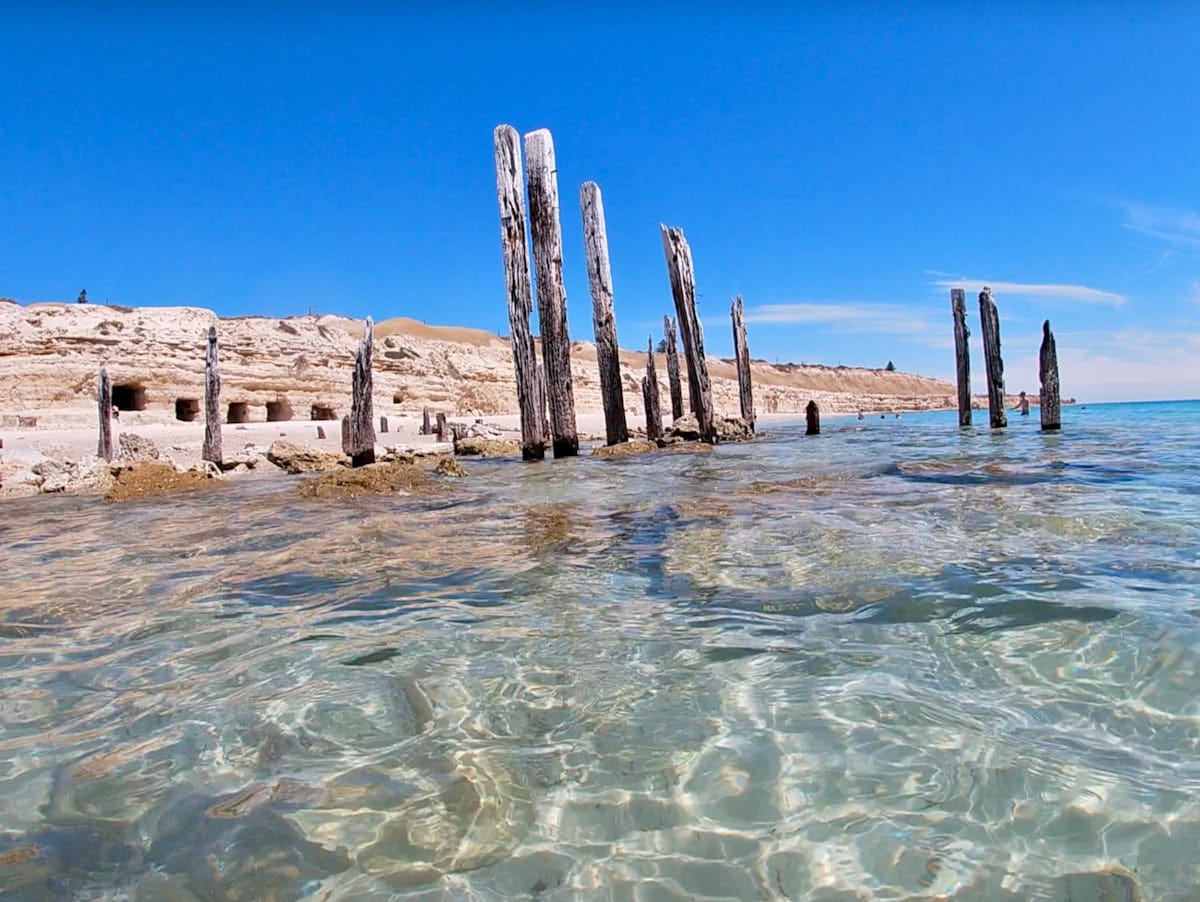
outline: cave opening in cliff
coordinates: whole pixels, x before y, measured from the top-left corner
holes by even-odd
[[[293,410],[291,404],[285,399],[280,399],[272,402],[267,402],[267,421],[270,422],[291,420],[293,416]]]
[[[241,424],[249,422],[249,406],[247,402],[232,402],[228,405],[227,418],[227,423],[234,424]]]
[[[177,398],[175,402],[175,418],[180,421],[191,422],[198,419],[200,411],[200,400],[192,398]]]
[[[314,421],[332,421],[338,418],[335,410],[331,405],[317,404],[311,405],[310,419]]]
[[[124,383],[112,385],[112,406],[122,411],[141,411],[146,409],[146,391],[144,387],[135,383]]]

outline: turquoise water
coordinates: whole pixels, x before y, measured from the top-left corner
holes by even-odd
[[[1093,405],[1065,410],[1063,434],[1041,435],[1036,418],[1013,417],[1006,432],[958,431],[954,413],[829,422],[819,438],[782,425],[754,444],[617,461],[467,462],[470,476],[428,496],[302,502],[291,479],[244,483],[217,492],[115,507],[90,499],[48,497],[5,503],[0,531],[0,897],[20,899],[1065,899],[1197,899],[1200,881],[1200,404]]]

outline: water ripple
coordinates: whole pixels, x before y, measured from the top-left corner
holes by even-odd
[[[452,495],[303,502],[289,480],[231,486],[218,501],[197,497],[116,507],[85,498],[41,498],[7,504],[0,542],[7,592],[0,602],[0,895],[22,898],[380,899],[539,898],[1194,898],[1200,891],[1195,852],[1200,846],[1200,557],[1199,433],[1196,404],[1069,410],[1063,435],[1045,436],[1018,419],[1004,435],[954,429],[952,414],[873,424],[831,422],[818,440],[784,426],[754,445],[628,461],[571,460],[536,466],[480,462]]]

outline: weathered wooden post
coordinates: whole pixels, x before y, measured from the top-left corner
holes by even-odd
[[[806,407],[806,435],[820,435],[820,424],[819,409],[814,399],[809,401]]]
[[[650,336],[648,343],[648,354],[646,374],[642,381],[643,400],[646,414],[646,433],[648,441],[657,441],[662,438],[663,433],[661,407],[654,355],[653,340]]]
[[[373,412],[373,378],[372,369],[373,347],[373,322],[369,316],[365,323],[365,334],[357,349],[352,380],[352,398],[350,419],[351,467],[361,467],[375,462],[375,435]]]
[[[675,322],[671,317],[664,315],[664,337],[672,415],[672,420],[677,420],[683,416],[683,405],[679,363],[677,350]]]
[[[740,408],[742,418],[753,432],[755,426],[755,418],[750,367],[750,359],[746,334],[743,301],[738,295],[731,304],[731,315],[739,391]]]
[[[379,432],[382,434],[388,433],[389,429],[387,416],[380,416],[380,423]]]
[[[322,440],[326,439],[326,434],[324,428],[321,426],[317,426],[316,431],[317,439]]]
[[[429,406],[425,406],[423,409],[423,414],[422,423],[419,434],[426,435],[432,434],[431,414]]]
[[[352,457],[353,453],[353,448],[351,424],[350,416],[347,414],[342,417],[341,422],[341,441],[343,454]]]
[[[716,437],[711,386],[704,352],[702,327],[696,312],[694,271],[689,247],[681,229],[660,225],[663,245],[687,365],[690,403],[692,412],[696,415],[702,440],[715,443]]]
[[[540,334],[546,374],[545,388],[549,406],[553,452],[555,457],[578,455],[578,443],[573,392],[565,290],[562,269],[563,256],[556,166],[552,136],[546,128],[525,134],[525,143],[530,221],[533,243]]]
[[[612,280],[602,196],[598,184],[588,181],[581,186],[580,197],[589,283],[593,304],[593,320],[603,408],[605,417],[607,445],[613,445],[629,440],[625,413],[617,336],[614,317]]]
[[[999,329],[998,312],[990,288],[984,287],[979,296],[981,326],[989,400],[989,416],[991,428],[1006,428],[1007,422],[1005,406],[1005,391]]]
[[[534,341],[529,327],[533,307],[532,290],[527,244],[523,178],[519,135],[513,127],[501,124],[494,131],[496,177],[511,340],[522,434],[522,457],[526,460],[544,459],[547,431],[545,393],[539,374]],[[429,411],[426,407],[422,434],[430,434]]]
[[[205,369],[205,431],[202,452],[202,459],[220,465],[223,457],[220,393],[221,385],[219,370],[219,345],[216,325],[208,330]]]
[[[966,322],[965,291],[957,288],[950,290],[951,302],[954,324],[954,332],[958,397],[959,426],[970,426],[972,422],[972,403],[970,381],[969,340],[970,333]]]
[[[445,412],[438,412],[436,416],[436,424],[437,440],[442,443],[449,441],[449,435],[450,435],[447,418]]]
[[[97,398],[98,402],[99,432],[97,456],[111,463],[113,456],[112,425],[112,394],[111,381],[105,366],[101,366],[98,375],[98,389]]]
[[[1040,411],[1041,427],[1043,431],[1060,430],[1061,424],[1060,388],[1055,338],[1052,332],[1049,320],[1045,320],[1043,326],[1043,337],[1040,349],[1039,362],[1039,372],[1041,385],[1040,398]]]

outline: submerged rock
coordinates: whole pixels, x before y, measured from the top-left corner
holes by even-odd
[[[718,419],[717,424],[718,437],[721,442],[750,441],[754,436],[754,431],[746,421],[740,418],[727,417]]]
[[[1052,898],[1057,902],[1080,902],[1096,900],[1103,902],[1140,902],[1144,898],[1135,876],[1127,870],[1117,867],[1110,867],[1096,871],[1068,874],[1056,879]]]
[[[19,891],[29,892],[36,888],[47,894],[45,898],[51,898],[49,884],[53,876],[53,864],[31,838],[16,834],[0,834],[0,896]]]
[[[105,493],[105,500],[112,502],[123,502],[212,485],[219,482],[220,471],[210,462],[206,467],[180,471],[170,464],[157,461],[145,461],[117,469],[115,480]]]
[[[293,822],[275,811],[270,804],[246,802],[247,791],[214,798],[201,795],[188,796],[163,814],[150,850],[150,862],[167,873],[183,876],[190,891],[201,898],[234,900],[295,899],[303,897],[305,884],[337,874],[350,866],[350,859],[344,849],[332,851],[307,839]]]
[[[434,469],[436,473],[446,476],[455,477],[464,477],[468,475],[467,471],[462,465],[452,458],[447,457],[439,460]]]
[[[666,444],[662,450],[673,453],[703,453],[713,451],[714,447],[712,444],[698,441],[679,441]]]
[[[268,460],[290,474],[297,474],[334,471],[343,468],[346,462],[345,456],[285,440],[276,440],[271,445],[266,454]]]
[[[142,853],[119,826],[99,822],[60,827],[54,826],[26,834],[0,833],[0,897],[31,900],[77,898],[75,890],[78,881],[92,879],[101,874],[115,878],[143,867]]]
[[[632,439],[628,441],[612,445],[597,446],[592,452],[592,457],[612,458],[643,454],[658,450],[658,445],[652,441]]]
[[[727,442],[748,441],[754,437],[754,433],[747,422],[740,418],[724,417],[715,420],[718,441]],[[678,439],[693,441],[702,439],[697,418],[692,414],[688,414],[674,421],[665,431],[664,435],[667,440]]]
[[[395,446],[390,448],[386,448],[377,458],[377,462],[387,463],[410,464],[414,463],[416,459],[416,455],[412,453],[411,449],[401,446]]]
[[[456,438],[454,442],[454,453],[459,456],[478,456],[487,458],[520,456],[521,452],[520,442],[513,440],[498,440],[480,436],[468,435],[460,438]]]
[[[338,472],[323,474],[302,482],[298,488],[299,495],[306,498],[355,497],[370,494],[393,494],[427,489],[432,485],[428,475],[423,469],[411,464],[399,464],[377,463],[354,469],[344,469]]]

